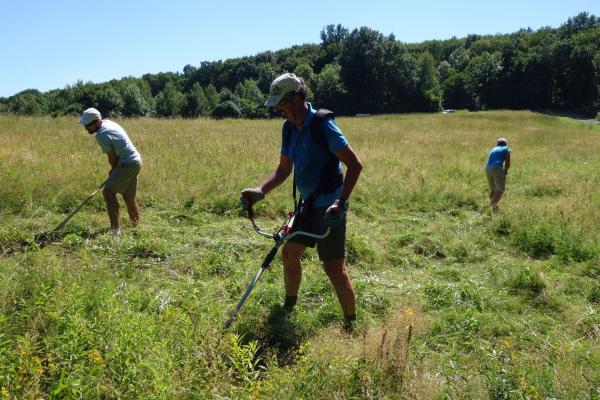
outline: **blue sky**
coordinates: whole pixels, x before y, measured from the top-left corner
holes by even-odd
[[[319,33],[327,24],[341,24],[350,30],[366,25],[386,35],[392,33],[402,42],[416,42],[477,34],[511,33],[521,28],[556,27],[584,10],[600,17],[600,0],[587,0],[419,1],[369,0],[279,2],[263,0],[247,1],[155,0],[135,1],[123,0],[91,1],[57,0],[0,0],[0,96],[7,97],[25,89],[33,88],[43,91],[64,87],[79,80],[97,82],[164,71],[181,71],[186,64],[197,65],[201,62],[245,56],[268,50],[276,50],[298,44],[320,42]]]

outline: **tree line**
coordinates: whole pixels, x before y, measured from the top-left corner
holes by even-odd
[[[386,35],[367,27],[350,30],[340,25],[328,25],[320,32],[321,43],[300,45],[277,51],[266,51],[253,56],[202,63],[198,66],[186,65],[181,72],[164,72],[97,83],[79,81],[73,85],[43,93],[34,89],[25,90],[7,98],[0,98],[0,112],[22,115],[49,115],[56,116],[78,114],[85,108],[93,106],[109,117],[157,116],[162,117],[264,118],[269,116],[269,110],[262,106],[274,78],[284,72],[292,72],[304,78],[310,88],[310,99],[315,106],[329,108],[342,115],[438,111],[443,108],[479,110],[497,108],[566,110],[595,116],[600,106],[600,18],[583,11],[557,28],[523,29],[511,34],[477,35],[411,44],[399,42],[393,35]]]

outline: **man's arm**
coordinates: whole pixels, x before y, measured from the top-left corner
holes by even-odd
[[[506,159],[504,163],[504,171],[506,175],[510,167],[510,156],[511,152],[507,153]]]
[[[290,158],[282,155],[278,166],[276,170],[258,187],[265,195],[285,181],[291,173],[293,169],[293,164]]]
[[[347,200],[351,194],[362,170],[363,166],[361,161],[350,145],[349,145],[335,152],[335,156],[345,165],[347,169],[340,196],[340,199]]]
[[[118,159],[114,151],[111,150],[106,153],[107,155],[108,161],[112,168],[116,167],[118,163]]]

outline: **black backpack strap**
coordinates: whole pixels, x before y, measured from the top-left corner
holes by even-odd
[[[335,119],[335,115],[332,111],[325,109],[318,109],[313,118],[311,122],[311,134],[313,141],[323,148],[327,148],[328,147],[326,138],[322,128],[322,122],[328,118]]]
[[[315,195],[322,194],[328,194],[333,192],[339,188],[343,183],[343,176],[339,168],[339,161],[335,155],[329,151],[327,140],[324,132],[322,128],[323,121],[327,119],[334,119],[335,115],[332,111],[325,109],[319,109],[313,117],[311,124],[311,135],[314,142],[321,147],[326,149],[330,152],[330,157],[323,169],[318,187],[315,191]]]

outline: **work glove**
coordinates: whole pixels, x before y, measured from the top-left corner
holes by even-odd
[[[241,193],[241,199],[242,204],[247,203],[251,206],[258,202],[258,201],[262,200],[266,197],[260,188],[246,188],[248,189],[244,189]]]
[[[343,221],[346,214],[346,201],[341,199],[337,199],[326,211],[324,217],[324,221],[325,225],[330,226],[328,227],[334,228],[340,225]]]

